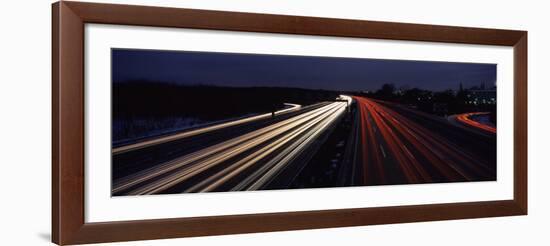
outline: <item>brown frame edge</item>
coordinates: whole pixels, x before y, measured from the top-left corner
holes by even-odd
[[[527,215],[527,31],[521,31],[443,26],[339,19],[199,10],[61,1],[52,5],[52,241],[60,245],[214,235],[354,226],[504,216]],[[96,23],[258,32],[348,37],[475,44],[514,46],[514,200],[404,206],[347,209],[259,214],[147,220],[95,223],[85,223],[84,215],[84,23]]]

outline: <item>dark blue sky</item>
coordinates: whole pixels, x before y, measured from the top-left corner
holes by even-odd
[[[436,91],[448,89],[457,89],[461,81],[466,88],[484,83],[488,86],[494,85],[496,78],[496,64],[435,62],[346,58],[251,54],[200,52],[193,52],[123,49],[112,49],[112,76],[115,83],[133,80],[144,80],[168,82],[173,82],[183,84],[197,84],[240,87],[245,86],[260,86],[293,87],[347,91],[354,90],[372,90],[379,89],[383,83],[392,83],[399,87],[403,86],[414,87]]]

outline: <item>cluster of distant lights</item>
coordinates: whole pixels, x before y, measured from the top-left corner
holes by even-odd
[[[490,98],[489,100],[483,99],[478,100],[478,98],[473,98],[473,100],[466,101],[466,104],[480,105],[485,104],[496,104],[496,99],[494,98]],[[419,101],[431,100],[432,98],[431,96],[428,96],[424,97],[419,97],[418,96],[417,101]],[[403,95],[403,92],[399,90],[394,94],[401,95]],[[370,91],[363,91],[363,93],[370,93]],[[471,95],[467,95],[468,98],[471,98]]]
[[[495,98],[491,98],[490,100],[483,99],[479,100],[476,97],[476,99],[465,102],[468,104],[478,105],[479,104],[496,104],[496,100]]]
[[[466,101],[467,104],[479,105],[488,104],[496,104],[496,99],[493,97],[492,97],[489,99],[479,99],[476,97],[471,97],[473,96],[469,94],[466,96],[470,99],[474,99],[472,100]]]
[[[431,100],[432,98],[433,97],[429,96],[425,98],[418,97],[417,99],[418,101],[425,100]]]
[[[496,99],[494,98],[490,98],[489,100],[485,99],[479,99],[478,101],[478,98],[473,98],[473,100],[466,101],[466,104],[480,105],[483,104],[496,104]],[[427,100],[431,100],[431,97],[421,98],[423,97],[418,97],[417,100],[420,101]],[[470,97],[469,95],[468,97]]]

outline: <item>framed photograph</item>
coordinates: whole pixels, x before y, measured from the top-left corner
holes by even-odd
[[[260,14],[61,1],[53,4],[52,35],[52,140],[52,239],[59,245],[305,229],[519,215],[527,215],[527,31],[522,31]]]

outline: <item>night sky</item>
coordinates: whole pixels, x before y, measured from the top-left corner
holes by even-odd
[[[379,89],[383,83],[392,83],[398,87],[405,86],[411,88],[415,87],[435,91],[440,91],[448,89],[458,89],[460,82],[466,88],[484,83],[488,87],[495,84],[496,78],[496,65],[492,64],[386,60],[355,58],[340,58],[278,55],[173,51],[112,49],[112,74],[114,83],[126,82],[133,80],[145,80],[159,82],[171,82],[189,85],[211,85],[241,87],[257,86],[280,87],[293,87],[345,91],[374,90]]]

